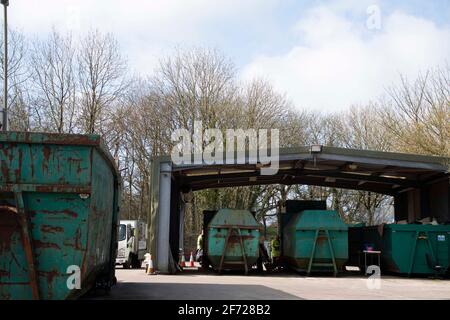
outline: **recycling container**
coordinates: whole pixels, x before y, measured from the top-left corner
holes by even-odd
[[[380,250],[382,258],[382,270],[389,272],[410,275],[434,275],[443,274],[448,271],[450,263],[450,225],[433,225],[411,224],[387,224],[383,226],[364,228],[363,243],[374,243],[376,247],[375,250]]]
[[[0,299],[75,299],[96,285],[107,289],[115,282],[114,271],[118,218],[119,176],[112,158],[97,135],[75,135],[20,132],[2,132],[0,136]]]
[[[257,261],[259,257],[260,226],[249,210],[220,209],[209,222],[206,242],[208,259],[214,269],[220,272],[229,269],[237,269],[244,270],[247,274],[250,269]]]
[[[322,272],[332,271],[336,276],[342,270],[344,265],[348,259],[348,227],[342,220],[336,211],[328,210],[304,210],[293,216],[283,230],[284,235],[283,248],[283,257],[290,267],[300,272],[305,272],[308,274],[315,271]]]

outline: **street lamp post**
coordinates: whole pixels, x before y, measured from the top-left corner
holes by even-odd
[[[8,52],[7,29],[7,8],[9,4],[9,0],[1,0],[1,4],[3,4],[4,8],[4,85],[3,108],[3,116],[2,127],[3,131],[7,131],[8,127],[8,119],[7,115],[8,111],[8,104],[7,106],[8,100]]]

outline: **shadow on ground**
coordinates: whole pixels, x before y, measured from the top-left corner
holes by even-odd
[[[275,289],[260,285],[224,284],[206,284],[184,283],[144,283],[120,282],[109,291],[106,295],[102,292],[91,292],[82,299],[129,300],[145,300],[149,299],[162,300],[224,300],[274,300],[278,299],[287,300],[299,300],[299,297]]]

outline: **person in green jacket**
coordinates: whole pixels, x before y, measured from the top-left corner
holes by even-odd
[[[271,243],[270,243],[272,258],[272,271],[276,271],[279,270],[280,265],[281,245],[280,240],[280,236],[275,236],[277,237],[273,238]]]
[[[273,240],[272,238],[271,247],[272,263],[274,268],[277,267],[277,266],[281,252],[280,249],[280,237],[277,235]]]

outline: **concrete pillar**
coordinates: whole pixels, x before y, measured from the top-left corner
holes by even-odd
[[[163,273],[169,273],[169,263],[170,241],[169,239],[170,229],[171,194],[171,174],[172,170],[170,162],[162,162],[160,168],[160,179],[159,202],[159,207],[158,228],[157,232],[158,236],[157,241],[157,270]]]

